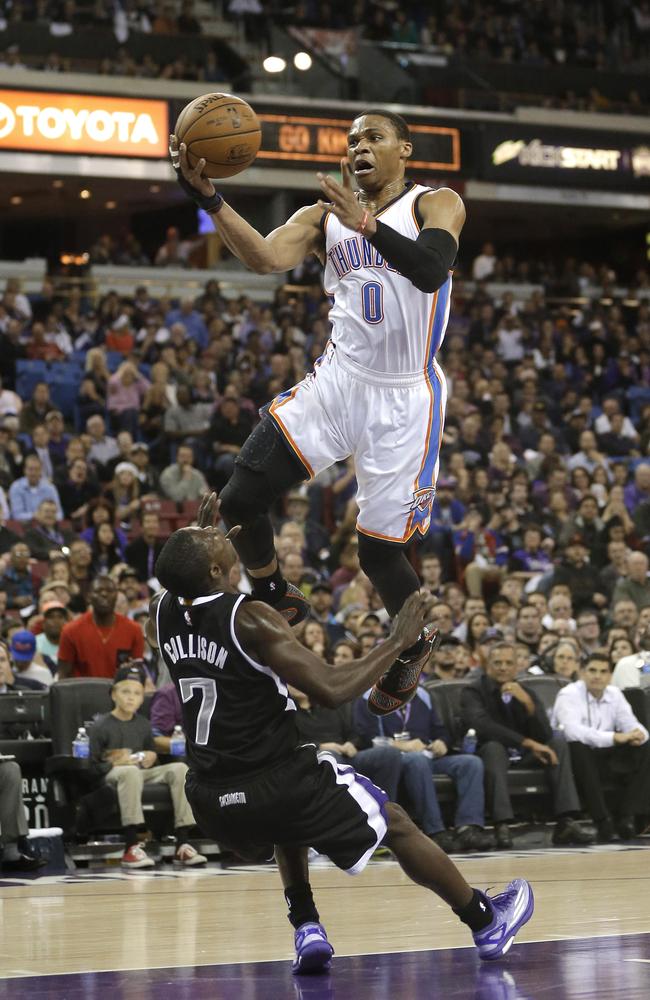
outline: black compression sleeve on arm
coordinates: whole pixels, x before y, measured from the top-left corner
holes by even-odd
[[[449,270],[455,259],[458,248],[455,238],[447,231],[437,228],[424,229],[414,241],[406,237],[377,219],[377,232],[368,240],[382,255],[382,256],[417,288],[421,291],[431,293],[440,288],[447,279]]]

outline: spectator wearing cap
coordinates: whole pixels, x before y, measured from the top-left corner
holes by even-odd
[[[10,644],[9,650],[17,675],[25,679],[34,681],[46,688],[53,684],[53,674],[47,667],[33,662],[37,653],[36,638],[31,631],[20,629],[13,633]]]
[[[333,613],[333,593],[331,585],[324,581],[316,581],[311,588],[309,600],[311,606],[310,617],[321,624],[326,630],[330,646],[333,647],[339,640],[343,639],[346,633],[344,628],[337,620]]]
[[[187,868],[206,863],[206,859],[189,844],[189,835],[195,821],[184,791],[187,766],[184,762],[156,765],[157,757],[151,723],[137,711],[143,703],[145,675],[142,666],[128,662],[116,672],[111,692],[111,696],[114,706],[111,712],[99,717],[89,729],[91,759],[97,771],[102,774],[105,782],[117,792],[125,844],[122,866],[127,869],[151,868],[155,863],[138,844],[138,827],[143,824],[142,795],[144,783],[162,783],[168,785],[173,802],[176,845],[175,860]]]
[[[122,527],[127,530],[132,520],[137,514],[141,508],[140,487],[136,466],[132,462],[122,461],[115,466],[113,478],[109,488],[106,492],[106,499],[115,506],[116,517]]]
[[[646,554],[642,552],[636,551],[630,553],[627,560],[627,576],[616,584],[612,598],[614,602],[623,599],[633,600],[639,612],[642,608],[650,606],[650,581],[648,577],[649,560]]]
[[[126,566],[120,570],[118,577],[119,589],[125,596],[128,602],[129,609],[128,616],[133,619],[137,612],[148,610],[148,600],[142,594],[142,586],[138,578],[137,572],[134,567]]]
[[[588,557],[588,548],[582,535],[577,533],[568,538],[563,557],[554,570],[550,581],[551,587],[560,584],[567,585],[572,596],[573,606],[576,611],[595,606],[602,607],[606,605],[607,597],[598,591],[598,576]]]
[[[125,555],[129,566],[133,568],[140,582],[145,582],[154,576],[155,563],[165,541],[159,537],[160,531],[160,523],[158,514],[154,511],[145,511],[142,516],[140,535],[127,545]]]
[[[65,425],[63,414],[58,410],[50,408],[45,417],[45,425],[48,435],[48,450],[52,464],[56,473],[58,468],[65,464],[67,447],[71,439],[70,435],[65,432]]]
[[[611,666],[608,654],[605,650],[592,652],[581,668],[578,680],[558,691],[553,710],[553,725],[563,728],[569,746],[573,768],[582,797],[597,828],[600,842],[613,840],[614,825],[604,794],[603,781],[614,783],[619,792],[617,830],[622,841],[636,836],[636,818],[646,814],[650,797],[650,745],[648,731],[635,716],[630,704],[620,689],[612,685]]]
[[[475,671],[472,671],[471,676],[475,677],[487,669],[491,649],[498,643],[505,641],[505,633],[500,627],[494,626],[490,626],[479,636],[474,655],[478,662],[478,666]]]
[[[51,599],[42,603],[41,612],[43,617],[42,626],[42,631],[36,635],[36,651],[50,669],[52,674],[56,673],[58,661],[58,652],[61,633],[70,616],[66,607],[61,601]]]
[[[113,432],[128,430],[135,438],[139,429],[139,412],[145,394],[151,383],[143,376],[132,362],[124,361],[110,377],[108,381],[108,390],[107,407],[111,420]]]
[[[505,629],[513,627],[516,619],[516,609],[508,597],[502,593],[498,593],[492,600],[489,606],[489,613],[493,625]]]
[[[514,643],[500,642],[491,647],[485,671],[465,687],[461,695],[461,712],[464,728],[475,728],[479,743],[479,755],[485,764],[486,806],[494,822],[498,848],[508,849],[514,846],[508,825],[514,818],[507,782],[508,768],[521,762],[522,766],[545,767],[552,790],[557,821],[553,837],[553,845],[586,844],[594,840],[574,820],[581,807],[574,781],[568,747],[561,737],[553,735],[546,711],[533,689],[515,680],[518,670]]]
[[[331,543],[329,535],[323,526],[310,515],[310,497],[308,488],[304,484],[291,490],[287,495],[285,509],[288,518],[298,524],[302,529],[304,533],[307,560],[313,565],[319,565],[328,557]]]
[[[131,324],[130,316],[126,313],[122,313],[115,321],[111,323],[106,333],[105,340],[105,345],[107,350],[120,353],[126,357],[132,353],[135,345],[135,338]]]
[[[90,593],[90,610],[75,620],[65,625],[61,634],[59,649],[58,674],[61,680],[70,677],[104,677],[113,678],[120,664],[128,659],[141,659],[144,651],[144,641],[141,629],[127,618],[114,612],[118,591],[115,583],[107,576],[99,576],[93,582]]]
[[[150,462],[149,446],[144,442],[136,442],[132,444],[130,451],[130,461],[135,465],[140,486],[141,496],[146,496],[150,494],[155,494],[158,490],[158,476],[157,472]]]
[[[169,465],[163,470],[160,479],[160,487],[164,496],[178,503],[186,501],[197,501],[210,489],[202,472],[194,467],[194,452],[192,447],[186,444],[180,444],[177,450],[176,462]]]
[[[637,647],[638,651],[622,657],[616,663],[612,677],[611,684],[621,689],[634,688],[650,689],[650,628],[644,628],[639,637]]]
[[[31,524],[24,533],[24,541],[28,546],[32,557],[40,561],[48,560],[53,552],[60,553],[64,546],[68,546],[74,537],[73,533],[66,529],[61,530],[58,526],[58,514],[56,505],[53,500],[46,499],[40,503]]]
[[[577,511],[566,523],[561,530],[559,538],[559,546],[565,546],[570,537],[577,534],[581,535],[593,558],[600,544],[604,525],[599,516],[598,502],[592,494],[587,494],[580,499]]]
[[[32,520],[42,501],[47,499],[55,502],[58,520],[63,520],[63,512],[61,508],[60,499],[56,487],[43,476],[41,460],[35,455],[29,455],[25,460],[24,467],[25,475],[13,482],[9,490],[9,500],[12,519],[25,522]]]

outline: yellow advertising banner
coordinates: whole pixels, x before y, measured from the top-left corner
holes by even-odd
[[[166,157],[168,141],[168,107],[165,101],[48,92],[0,90],[0,148],[53,153],[94,154],[158,158]]]

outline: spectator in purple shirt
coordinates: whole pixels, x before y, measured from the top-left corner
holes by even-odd
[[[523,548],[517,549],[512,555],[510,569],[514,572],[527,578],[550,571],[554,567],[548,553],[542,546],[542,531],[538,526],[530,525],[524,530],[524,541]]]
[[[632,514],[639,505],[650,500],[650,463],[645,462],[636,467],[634,475],[634,482],[627,485],[624,490],[624,500],[627,510]]]
[[[170,750],[170,742],[175,726],[182,726],[182,716],[181,705],[176,688],[173,683],[169,683],[157,690],[152,699],[150,710],[150,719],[154,740],[155,749],[159,752],[168,754]]]

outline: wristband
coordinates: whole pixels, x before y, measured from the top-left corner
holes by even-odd
[[[368,221],[369,215],[369,211],[365,209],[361,222],[356,226],[356,231],[363,234]]]
[[[209,214],[215,214],[219,212],[223,205],[224,201],[223,196],[215,190],[212,195],[207,196],[202,194],[187,180],[179,168],[175,167],[177,181],[186,194],[202,209]]]

